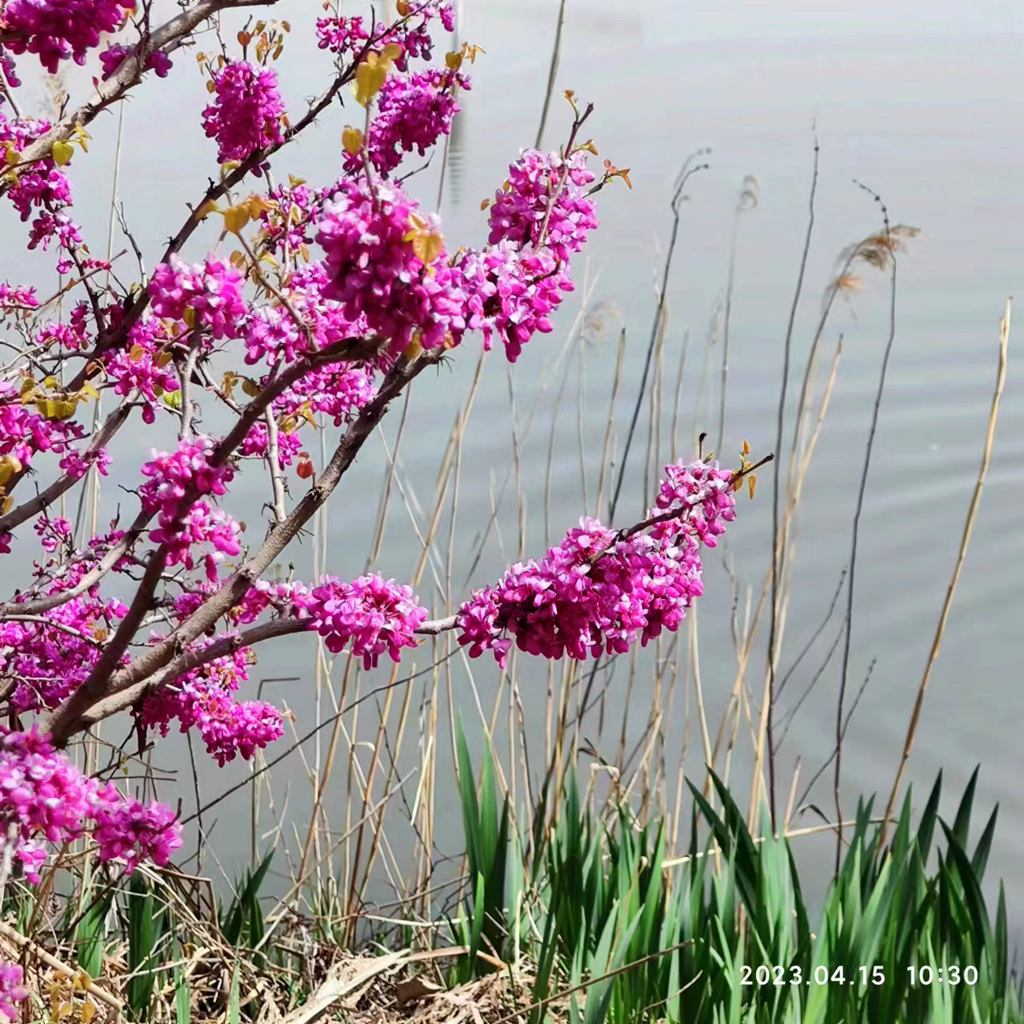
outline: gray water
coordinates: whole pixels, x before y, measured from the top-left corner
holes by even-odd
[[[710,147],[709,168],[691,180],[671,287],[665,366],[674,368],[689,336],[681,428],[688,447],[699,429],[716,430],[718,342],[704,355],[723,303],[736,193],[745,174],[758,178],[760,203],[739,222],[725,453],[748,438],[757,453],[773,446],[782,349],[806,222],[814,129],[822,147],[816,226],[794,340],[794,360],[801,365],[838,252],[879,227],[878,210],[854,178],[882,194],[894,220],[922,229],[899,262],[898,329],[862,523],[850,678],[854,689],[875,665],[847,739],[844,761],[848,794],[887,791],[954,559],[977,468],[995,372],[999,316],[1024,274],[1021,109],[1024,92],[1024,10],[1010,2],[801,3],[796,0],[624,3],[570,0],[556,94],[544,142],[555,146],[568,121],[560,90],[570,87],[597,107],[589,127],[604,157],[631,168],[634,188],[610,187],[601,197],[602,226],[579,269],[581,287],[554,336],[534,340],[513,372],[521,426],[535,396],[547,385],[583,293],[601,324],[585,345],[583,461],[592,502],[619,325],[627,329],[628,347],[618,421],[620,441],[637,387],[670,223],[668,205],[677,168],[697,148]],[[1011,361],[995,453],[965,573],[934,675],[909,779],[922,788],[943,768],[952,795],[981,762],[980,808],[1003,807],[989,872],[1007,879],[1011,900],[1023,898],[1024,798],[1018,785],[1024,696],[1020,685],[1024,475],[1024,379],[1011,337]],[[490,195],[519,147],[534,143],[557,12],[555,0],[466,0],[463,35],[484,48],[451,150],[442,208],[450,247],[483,238],[480,199]],[[848,558],[852,512],[887,325],[887,282],[868,275],[865,290],[837,308],[825,341],[845,340],[840,375],[801,513],[798,562],[784,666],[817,628]],[[151,262],[215,166],[198,120],[206,95],[188,55],[181,55],[169,81],[151,83],[127,109],[119,191],[128,217]],[[507,371],[497,352],[489,359],[463,453],[455,581],[464,581],[478,533],[511,466],[511,417]],[[522,495],[528,509],[527,547],[538,552],[584,512],[576,415],[578,380],[574,367],[557,421],[549,536],[544,523],[544,472],[553,405],[550,392],[523,443]],[[428,508],[448,429],[471,380],[475,343],[466,343],[451,373],[417,382],[400,457],[405,484]],[[385,462],[375,440],[336,496],[330,515],[328,569],[344,577],[362,571]],[[729,632],[730,582],[718,554],[710,555],[700,616],[703,679],[712,722],[723,707],[736,669]],[[779,762],[785,780],[798,756],[806,778],[831,751],[837,673],[835,662],[792,726]],[[299,678],[264,689],[294,709],[300,734],[314,722],[312,645],[299,638],[262,653],[258,676]],[[96,125],[94,152],[73,166],[77,195],[103,199],[80,212],[95,251],[104,250],[116,117]],[[770,479],[763,476],[758,496],[731,530],[728,553],[746,585],[763,579],[771,517]],[[293,110],[316,91],[329,68],[300,25],[308,4],[291,0],[278,9],[296,22],[297,35],[282,63]],[[336,110],[274,170],[326,181],[334,174],[344,113]],[[248,856],[247,796],[218,807],[209,842],[228,865]],[[491,579],[516,552],[517,501],[509,488],[472,584]],[[420,548],[397,495],[379,569],[406,578]],[[289,761],[274,773],[279,799],[301,830],[308,816],[308,786],[300,765]],[[130,486],[149,447],[168,438],[148,429],[121,440],[114,482]],[[6,222],[2,277],[24,281],[50,264],[21,253],[21,226]],[[544,667],[532,666],[521,677],[527,716],[540,728]],[[619,515],[628,521],[646,505],[637,458]],[[466,670],[456,663],[452,683],[464,717],[477,721]],[[244,773],[201,766],[203,800]],[[485,708],[498,688],[497,671],[482,661],[473,672]],[[825,654],[822,643],[793,676],[791,695],[803,689]],[[411,185],[431,206],[438,191],[436,166]],[[624,692],[612,686],[605,711],[615,720],[626,711]],[[178,792],[187,813],[196,803],[186,771]],[[254,524],[261,482],[253,481],[246,517]],[[629,709],[640,728],[645,694],[641,685]],[[814,795],[827,809],[831,790],[825,782]],[[311,544],[294,558],[308,572]],[[359,736],[373,738],[370,709]],[[457,829],[443,852],[458,852]],[[343,808],[341,787],[328,801]]]

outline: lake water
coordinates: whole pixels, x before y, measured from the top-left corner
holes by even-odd
[[[839,250],[879,227],[877,209],[854,178],[882,194],[895,221],[921,228],[899,263],[898,329],[862,523],[850,678],[853,689],[876,663],[844,746],[846,793],[887,791],[954,559],[979,460],[996,364],[999,316],[1024,279],[1024,142],[1022,136],[1024,10],[1010,2],[805,3],[792,0],[624,3],[569,0],[561,61],[545,144],[556,146],[568,121],[560,90],[570,87],[597,107],[588,128],[604,156],[632,169],[633,190],[613,186],[601,196],[602,226],[577,273],[590,315],[582,398],[574,363],[559,416],[551,413],[563,366],[555,363],[580,302],[571,303],[556,335],[532,342],[513,373],[520,435],[535,397],[546,394],[522,443],[521,478],[528,551],[539,552],[584,511],[581,461],[592,505],[620,323],[628,336],[617,422],[619,446],[639,381],[670,220],[668,205],[676,172],[690,152],[709,146],[708,168],[691,180],[668,298],[671,315],[663,353],[670,381],[689,337],[679,425],[687,451],[698,429],[717,430],[720,326],[737,190],[746,174],[757,177],[760,203],[738,222],[725,453],[748,438],[757,454],[772,447],[786,323],[804,236],[814,128],[822,147],[816,225],[794,339],[794,361],[801,366]],[[995,452],[965,573],[932,682],[909,780],[926,787],[941,766],[952,795],[981,762],[980,808],[1003,807],[989,873],[1006,878],[1012,902],[1024,899],[1024,799],[1019,783],[1024,696],[1021,684],[1024,533],[1024,371],[1011,336],[1010,365]],[[555,0],[464,0],[463,36],[484,47],[452,146],[441,210],[450,246],[482,239],[480,200],[492,193],[511,157],[535,138],[557,14]],[[849,555],[852,512],[887,325],[887,282],[876,274],[835,312],[824,342],[845,338],[840,374],[800,515],[798,558],[782,665],[788,665],[819,624]],[[188,55],[181,55],[167,83],[151,83],[127,109],[119,191],[130,223],[151,262],[215,166],[198,122],[206,94]],[[508,478],[513,421],[506,368],[496,353],[487,362],[463,450],[452,587],[462,588],[495,495],[504,496],[471,584],[490,580],[517,551],[518,501]],[[450,372],[417,382],[400,454],[403,489],[429,510],[447,433],[472,378],[475,343],[468,343]],[[339,491],[330,512],[326,568],[348,577],[363,569],[384,469],[383,450],[375,440]],[[701,612],[701,665],[709,717],[716,722],[736,672],[728,627],[731,592],[721,556],[710,554]],[[785,782],[798,756],[806,778],[831,751],[837,660],[794,721],[779,759]],[[314,721],[312,644],[296,639],[263,654],[259,675],[300,677],[265,689],[294,709],[300,734]],[[758,585],[766,568],[771,516],[770,476],[766,475],[730,533],[728,553],[744,583]],[[82,215],[94,249],[104,250],[116,118],[97,124],[94,152],[74,164],[78,195],[104,199]],[[344,112],[336,110],[273,171],[327,181],[335,171]],[[299,30],[283,60],[294,110],[319,88],[328,63]],[[378,568],[407,579],[421,548],[398,493]],[[210,842],[229,865],[248,854],[247,795],[219,806]],[[277,768],[274,783],[289,819],[304,828],[311,798],[299,763]],[[0,277],[21,281],[49,264],[22,256],[20,227],[7,222]],[[132,484],[141,458],[163,434],[137,431],[122,440],[114,484]],[[528,723],[542,728],[544,666],[524,666],[520,683]],[[617,518],[626,522],[641,511],[644,426]],[[451,685],[467,721],[478,714],[464,665],[454,662]],[[793,696],[807,685],[834,634],[832,627],[790,682]],[[204,800],[243,773],[202,766],[199,777]],[[472,672],[486,709],[498,688],[497,671],[481,661]],[[411,185],[431,205],[439,187],[436,166]],[[626,694],[612,685],[605,709],[616,720],[626,711]],[[639,683],[628,708],[639,727],[649,695]],[[544,473],[552,436],[554,457],[546,531]],[[445,522],[434,562],[442,579],[449,541]],[[250,524],[262,495],[256,480],[244,497]],[[299,26],[306,2],[278,5]],[[185,774],[179,791],[186,812],[196,803]],[[832,801],[827,780],[813,794],[825,809]],[[612,758],[618,728],[596,745]],[[308,573],[311,543],[294,557]],[[375,738],[370,710],[359,738]],[[807,854],[829,863],[827,843]],[[457,829],[440,846],[458,852]],[[344,805],[341,782],[328,801]],[[763,660],[749,680],[760,687]],[[701,768],[695,745],[687,766]]]

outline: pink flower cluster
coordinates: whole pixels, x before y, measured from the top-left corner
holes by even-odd
[[[82,451],[70,450],[60,459],[59,464],[61,470],[75,480],[80,479],[85,476],[89,469],[94,466],[102,477],[108,475],[112,460],[107,448],[101,447],[96,449]]]
[[[69,544],[72,530],[71,522],[63,517],[59,517],[51,519],[47,513],[43,512],[34,524],[34,529],[40,539],[40,544],[45,552],[53,553]]]
[[[256,422],[239,447],[239,454],[244,457],[255,457],[264,458],[268,457],[270,448],[269,433],[265,422]],[[301,439],[296,432],[279,431],[277,439],[277,450],[278,468],[283,469],[291,465],[299,455],[303,447]]]
[[[47,855],[44,843],[61,844],[91,833],[97,843],[100,860],[122,862],[129,873],[144,859],[163,866],[181,845],[180,828],[171,809],[161,804],[146,805],[121,796],[114,787],[84,775],[54,748],[47,738],[35,729],[19,733],[0,726],[0,821],[5,832],[14,827],[14,855],[29,881],[39,882],[39,871]]]
[[[363,46],[370,37],[361,16],[343,17],[330,17],[324,16],[317,19],[315,29],[319,48],[338,54],[353,54]]]
[[[510,167],[508,182],[498,193],[490,212],[490,244],[482,249],[466,251],[449,261],[444,250],[437,218],[421,213],[418,204],[395,185],[371,185],[360,175],[340,182],[320,216],[316,239],[327,255],[322,268],[313,264],[303,272],[306,291],[298,306],[318,331],[320,321],[337,313],[324,308],[323,299],[335,301],[343,316],[337,330],[375,332],[389,339],[391,353],[402,352],[414,338],[426,349],[458,344],[467,330],[480,330],[487,348],[499,337],[513,363],[534,334],[552,331],[551,316],[573,286],[567,263],[596,225],[594,206],[584,190],[594,179],[581,152],[568,160],[528,150]],[[253,314],[247,325],[247,361],[273,357],[277,351],[289,358],[306,344],[296,324],[272,306]],[[299,224],[318,209],[320,197],[308,192],[281,200],[299,204]],[[305,235],[288,220],[292,247],[304,245]],[[322,291],[319,304],[307,294],[311,286]],[[373,152],[375,145],[372,129],[369,144]],[[393,165],[390,156],[381,166]]]
[[[303,614],[309,618],[310,627],[318,632],[331,652],[338,653],[351,641],[351,654],[362,658],[365,669],[375,668],[381,656],[386,653],[396,662],[400,660],[402,648],[416,646],[415,631],[428,616],[410,588],[370,573],[348,583],[328,576],[314,587]]]
[[[574,285],[568,273],[548,250],[518,250],[511,242],[504,241],[481,250],[468,250],[457,267],[464,280],[463,290],[467,297],[466,324],[481,331],[486,349],[490,348],[496,335],[503,342],[508,360],[515,363],[525,344],[537,333],[549,333],[554,329],[550,317],[560,304],[564,294],[573,290]]]
[[[246,347],[245,361],[249,366],[265,360],[272,365],[281,361],[292,361],[307,348],[307,334],[302,328],[306,325],[296,323],[288,311],[280,306],[263,305],[253,309],[246,322],[244,339]]]
[[[218,142],[218,162],[244,161],[258,150],[284,142],[283,116],[286,110],[279,91],[278,78],[274,70],[235,60],[213,73],[214,99],[202,112],[205,134]]]
[[[333,189],[315,189],[303,182],[298,181],[288,184],[279,184],[268,193],[266,207],[260,211],[264,244],[282,256],[290,259],[313,242],[313,227],[324,200]]]
[[[336,427],[348,421],[371,400],[376,392],[373,369],[365,365],[350,363],[336,363],[307,374],[275,402],[275,407],[283,416],[299,416],[305,411],[322,414],[331,419]]]
[[[412,0],[406,13],[397,23],[379,28],[371,39],[362,17],[320,17],[316,23],[316,33],[319,47],[341,56],[351,58],[359,55],[364,48],[376,52],[389,44],[396,44],[402,49],[395,66],[404,71],[410,58],[430,59],[434,47],[429,25],[438,17],[446,31],[453,32],[455,27],[454,6],[446,0]]]
[[[16,55],[27,52],[37,54],[43,66],[52,74],[57,74],[59,62],[71,58],[80,64],[84,63],[87,50],[98,46],[103,35],[118,30],[135,4],[130,0],[10,0],[1,12],[4,28],[4,46]]]
[[[651,527],[653,536],[670,539],[676,537],[681,530],[692,533],[703,546],[711,548],[717,546],[717,538],[725,532],[728,523],[735,519],[736,511],[732,471],[721,469],[718,463],[701,461],[685,463],[681,460],[665,467],[652,515],[660,515],[671,512],[676,513],[674,517]]]
[[[163,322],[155,317],[146,317],[130,329],[127,346],[113,349],[105,358],[105,369],[112,382],[115,393],[126,398],[134,395],[142,403],[142,418],[146,424],[154,423],[157,404],[165,394],[179,391],[180,384],[167,346],[170,339]]]
[[[193,440],[182,440],[174,452],[153,452],[153,458],[142,466],[142,474],[150,479],[140,489],[143,506],[148,512],[159,508],[162,520],[175,515],[183,498],[191,491],[195,495],[213,494],[219,496],[226,492],[226,484],[233,478],[233,469],[228,465],[214,466],[209,463],[214,451],[212,438],[201,436]]]
[[[35,344],[45,348],[59,348],[67,352],[79,352],[85,349],[89,343],[89,310],[87,302],[79,302],[73,307],[68,322],[54,321],[45,323],[34,339]]]
[[[116,796],[115,799],[98,801],[94,816],[93,838],[97,843],[100,860],[124,863],[126,872],[131,873],[142,861],[151,860],[161,867],[167,864],[172,853],[182,845],[179,826],[173,808],[158,802],[144,804],[137,800]]]
[[[39,302],[35,287],[13,285],[7,282],[0,282],[0,309],[5,310],[20,307],[37,308]]]
[[[58,168],[49,156],[19,169],[17,178],[8,185],[7,196],[23,222],[31,221],[28,249],[47,248],[55,241],[59,254],[57,268],[59,273],[66,273],[74,265],[70,254],[82,242],[81,229],[66,213],[72,202],[70,183],[62,170]],[[0,148],[16,154],[51,129],[50,121],[21,118],[7,119],[0,113]]]
[[[208,329],[213,339],[218,340],[234,336],[237,329],[237,323],[247,311],[242,296],[243,278],[240,272],[228,263],[210,254],[202,264],[189,266],[176,256],[172,256],[171,262],[158,265],[154,270],[149,283],[149,292],[153,310],[158,316],[180,321],[197,330]]]
[[[239,756],[247,760],[283,735],[283,716],[276,707],[261,701],[237,701],[232,695],[248,677],[248,665],[252,655],[248,649],[242,647],[232,655],[219,658],[183,676],[146,698],[136,715],[141,725],[158,729],[163,736],[168,734],[171,722],[177,721],[181,732],[195,728],[199,733],[209,754],[222,766]]]
[[[71,449],[72,443],[81,439],[86,431],[76,420],[55,420],[47,418],[30,406],[21,404],[18,387],[12,381],[0,381],[0,456],[12,454],[25,466],[31,465],[39,454],[48,452],[64,457]]]
[[[218,566],[227,557],[236,557],[241,554],[241,525],[224,510],[212,507],[204,501],[198,501],[188,509],[175,527],[152,530],[149,537],[157,543],[169,544],[168,565],[182,564],[186,569],[194,569],[201,561],[205,568],[206,579],[212,582],[218,579]],[[214,549],[199,558],[196,550],[205,543]]]
[[[136,53],[136,47],[119,44],[114,44],[99,54],[103,70],[103,79],[106,80],[113,76],[125,61]],[[154,70],[159,78],[165,78],[173,66],[171,58],[161,50],[154,50],[147,55],[144,70]]]
[[[308,609],[314,601],[309,587],[302,583],[293,581],[274,581],[260,580],[246,592],[241,603],[234,614],[235,621],[241,624],[248,624],[255,621],[268,610],[287,617],[305,619],[309,617]]]
[[[238,756],[249,761],[257,751],[280,739],[284,732],[283,716],[279,709],[264,701],[232,701],[222,690],[212,689],[196,701],[194,713],[198,714],[198,727],[208,753],[222,766]]]
[[[565,262],[584,246],[588,233],[598,226],[595,203],[587,196],[586,189],[596,178],[586,163],[586,153],[578,152],[566,159],[555,153],[546,154],[534,149],[527,149],[510,166],[507,180],[497,192],[489,210],[490,244],[509,241],[519,248],[548,248],[559,262]]]
[[[87,594],[68,601],[49,611],[43,621],[11,619],[0,624],[0,675],[17,681],[10,695],[10,707],[20,712],[54,708],[76,690],[88,676],[96,662],[100,651],[99,639],[113,630],[128,610],[121,601]]]
[[[216,578],[216,563],[226,556],[234,557],[240,553],[239,524],[224,512],[198,499],[205,495],[222,496],[235,473],[231,465],[212,466],[209,461],[214,451],[214,442],[208,437],[202,436],[192,440],[181,440],[175,452],[154,452],[152,459],[143,465],[142,472],[148,479],[139,490],[144,511],[159,513],[158,527],[149,533],[155,543],[169,545],[168,565],[181,564],[190,569],[196,565],[193,548],[204,543],[213,546],[214,552],[206,556],[207,578]]]
[[[13,963],[0,962],[0,1016],[6,1017],[10,1021],[18,1020],[19,1012],[15,1004],[24,1001],[27,997],[28,993],[23,984],[23,971],[21,966]]]
[[[425,349],[439,348],[450,339],[458,341],[465,329],[466,301],[459,274],[449,265],[442,249],[427,263],[416,254],[414,235],[440,237],[440,227],[436,216],[421,214],[417,203],[395,187],[379,184],[372,190],[362,178],[341,183],[337,200],[327,207],[316,238],[326,255],[325,266],[328,278],[323,295],[341,303],[348,318],[354,322],[363,316],[369,330],[389,339],[393,353],[403,351],[415,337]]]
[[[400,70],[405,70],[411,57],[427,61],[431,59],[434,42],[430,28],[434,18],[438,18],[446,32],[453,32],[455,28],[455,16],[454,5],[446,0],[411,0],[408,13],[405,18],[386,28],[375,38],[381,46],[393,43],[401,47],[402,53],[395,63]]]
[[[387,175],[399,165],[406,154],[415,152],[422,156],[442,137],[450,134],[453,119],[460,109],[455,97],[456,88],[469,88],[469,77],[456,71],[429,68],[418,73],[406,75],[396,74],[388,77],[378,95],[377,112],[368,129],[366,144],[370,160],[382,174]],[[349,170],[358,170],[362,167],[360,154],[349,154],[346,163]]]
[[[365,335],[367,328],[364,321],[351,321],[340,303],[325,298],[323,293],[328,277],[322,263],[312,263],[293,273],[282,292],[289,304],[263,305],[253,309],[245,324],[243,335],[246,348],[245,362],[250,365],[263,361],[272,366],[281,361],[292,362],[301,354],[311,350],[318,350],[340,341]]]
[[[649,519],[665,511],[676,512],[675,518],[629,536],[620,534],[587,517],[541,559],[513,565],[496,585],[478,590],[459,610],[457,621],[458,639],[474,658],[489,649],[503,667],[513,642],[524,652],[553,659],[565,656],[578,660],[627,651],[635,641],[645,644],[665,630],[677,630],[691,604],[702,594],[700,544],[714,541],[734,515],[730,473],[700,463],[670,467],[660,496],[671,495],[664,509],[651,511]],[[695,489],[689,488],[689,480],[704,481]]]
[[[158,729],[161,735],[167,735],[174,722],[183,733],[194,728],[198,731],[210,755],[223,765],[239,757],[247,759],[283,735],[283,715],[276,707],[261,701],[237,701],[233,695],[248,680],[253,654],[249,648],[239,647],[233,653],[219,657],[177,678],[146,697],[135,713],[141,726]],[[300,583],[261,581],[248,590],[230,617],[233,625],[251,624],[268,612],[278,617],[308,619],[308,607],[315,603],[309,588]],[[180,622],[193,613],[213,589],[212,584],[200,584],[181,595],[174,601],[174,614]],[[199,650],[218,638],[199,642]]]

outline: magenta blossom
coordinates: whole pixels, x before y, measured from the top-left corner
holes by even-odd
[[[492,244],[507,240],[521,248],[546,246],[563,263],[582,248],[589,232],[597,227],[596,207],[585,191],[596,178],[586,165],[586,152],[578,152],[566,160],[557,153],[546,154],[529,148],[510,166],[507,180],[497,192],[489,210],[490,240]]]
[[[100,53],[100,60],[103,67],[103,79],[106,80],[113,76],[125,61],[136,53],[136,47],[119,44],[114,44]],[[146,55],[145,70],[154,70],[159,78],[165,78],[173,66],[171,58],[165,53],[159,50],[155,50]]]
[[[417,203],[398,188],[379,184],[372,190],[363,179],[342,182],[336,201],[327,208],[316,238],[326,254],[325,265],[329,280],[324,288],[324,295],[341,303],[350,321],[364,317],[369,330],[390,340],[392,351],[401,353],[415,338],[426,350],[457,342],[466,328],[466,297],[461,287],[461,277],[446,261],[437,217],[421,214]]]
[[[36,54],[47,71],[56,75],[60,60],[72,59],[82,65],[88,50],[98,46],[103,35],[117,31],[135,4],[130,0],[9,0],[2,12],[4,24],[4,46],[15,54],[27,52]]]
[[[203,124],[206,135],[218,141],[218,162],[244,161],[256,151],[284,141],[283,117],[285,110],[279,91],[277,74],[274,70],[241,61],[229,63],[213,73],[214,99],[203,111]]]
[[[243,278],[238,269],[210,254],[201,265],[189,266],[174,255],[169,263],[157,265],[148,284],[153,310],[158,316],[183,322],[189,327],[198,330],[207,328],[214,340],[235,336],[239,321],[246,311],[242,296]]]
[[[47,854],[43,843],[62,844],[91,833],[98,843],[100,860],[122,862],[128,874],[143,860],[152,860],[159,865],[166,864],[171,854],[181,846],[180,827],[171,808],[158,804],[145,805],[119,795],[113,785],[104,785],[78,771],[39,731],[15,732],[0,726],[0,823],[14,834],[14,854],[29,881],[39,882],[39,869]]]
[[[426,610],[420,607],[410,588],[376,575],[364,575],[349,584],[328,576],[313,588],[310,602],[306,611],[311,627],[319,633],[332,653],[340,653],[350,641],[352,655],[362,657],[365,669],[375,668],[381,656],[386,653],[396,662],[400,660],[402,648],[416,646],[415,630],[426,618]]]
[[[388,77],[378,95],[376,115],[370,123],[366,141],[370,160],[379,171],[386,175],[396,168],[406,154],[417,153],[422,157],[442,137],[450,134],[453,119],[460,109],[455,97],[456,88],[469,89],[468,76],[455,71],[431,68],[411,75],[394,74]],[[347,162],[350,169],[359,170],[361,166],[360,154],[349,154]]]
[[[22,1002],[26,999],[28,994],[23,984],[23,971],[21,965],[9,963],[0,962],[0,1016],[6,1017],[10,1021],[18,1020],[19,1012],[15,1004]]]
[[[635,641],[645,644],[665,630],[676,631],[692,603],[703,593],[700,544],[712,545],[734,515],[732,475],[712,463],[668,466],[658,505],[647,517],[661,520],[642,530],[620,534],[587,517],[541,559],[513,565],[496,584],[477,591],[461,608],[456,619],[460,642],[474,658],[489,649],[502,667],[513,642],[524,652],[552,659],[567,657],[580,660],[605,654],[625,653]]]

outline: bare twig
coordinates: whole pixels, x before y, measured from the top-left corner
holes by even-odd
[[[883,354],[853,518],[847,588],[846,619],[841,670],[835,722],[835,737],[836,741],[833,795],[837,821],[842,821],[841,796],[842,743],[845,730],[845,716],[844,707],[851,650],[859,531],[871,462],[891,355],[894,346],[896,331],[896,288],[897,266],[888,211],[885,205],[877,194],[865,188],[879,206],[882,214],[890,269],[890,294],[888,335]],[[837,832],[835,867],[837,875],[841,864],[843,833],[841,824]]]

